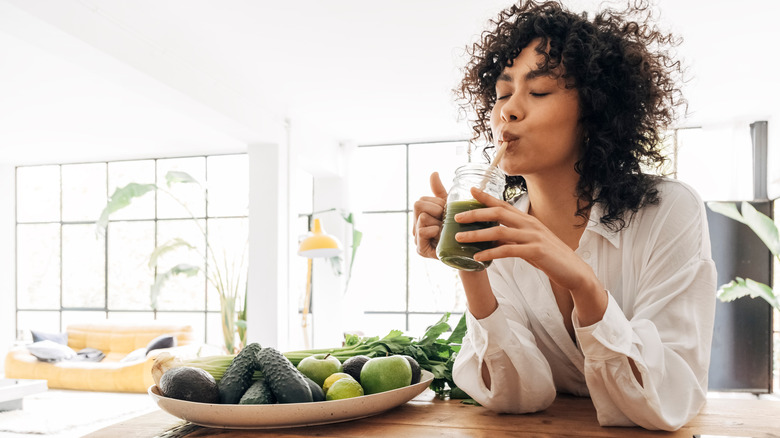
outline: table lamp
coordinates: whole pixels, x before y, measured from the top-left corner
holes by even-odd
[[[319,219],[314,219],[314,223],[313,228],[310,234],[302,240],[299,246],[298,255],[309,258],[326,257],[333,257],[338,256],[341,252],[341,244],[335,237],[324,232]]]

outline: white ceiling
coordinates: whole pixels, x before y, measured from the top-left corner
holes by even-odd
[[[461,138],[469,131],[458,119],[451,90],[456,85],[464,47],[476,37],[486,21],[511,0],[399,0],[381,3],[362,0],[298,0],[294,2],[255,0],[0,0],[0,163],[70,162],[103,159],[241,151],[247,143],[277,139],[284,119],[290,120],[293,132],[311,131],[335,141],[380,142]],[[780,5],[776,0],[742,0],[737,6],[726,0],[659,0],[663,26],[682,34],[685,40],[680,50],[692,79],[685,88],[692,113],[682,124],[704,124],[780,117],[780,76],[777,72],[780,30],[775,22]],[[577,5],[592,8],[599,0],[575,0]]]

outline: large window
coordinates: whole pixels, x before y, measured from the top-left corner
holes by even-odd
[[[466,300],[456,271],[435,260],[423,258],[417,254],[412,231],[414,202],[422,196],[430,196],[429,176],[433,171],[439,172],[445,188],[450,186],[456,168],[468,162],[468,144],[464,140],[453,142],[419,143],[360,146],[356,152],[351,198],[354,208],[361,213],[358,226],[363,235],[350,286],[364,296],[364,310],[370,317],[365,319],[369,325],[364,328],[365,333],[373,335],[383,334],[392,329],[406,330],[413,335],[420,335],[444,313],[462,314],[466,307]],[[449,320],[453,325],[457,320],[453,317]],[[474,161],[483,159],[475,156]]]
[[[219,346],[222,342],[218,294],[206,280],[206,271],[214,267],[208,264],[196,277],[177,276],[168,281],[153,304],[149,293],[156,274],[147,264],[156,245],[180,237],[203,252],[207,240],[215,253],[222,254],[228,260],[238,258],[245,249],[248,233],[248,162],[246,154],[228,155],[16,167],[16,317],[17,337],[27,337],[30,329],[55,332],[64,330],[68,324],[109,319],[138,321],[155,320],[193,325],[197,338]],[[95,223],[113,191],[132,182],[156,184],[166,189],[147,193],[111,216],[105,234],[98,233]],[[166,257],[157,269],[163,270],[181,262],[204,267],[204,260],[191,251],[178,249]],[[186,172],[199,183],[166,185],[164,176],[170,171]]]

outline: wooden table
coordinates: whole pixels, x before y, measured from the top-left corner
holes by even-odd
[[[780,437],[780,401],[733,399],[710,399],[701,413],[686,426],[675,432],[646,431],[640,428],[600,427],[591,399],[560,395],[551,407],[540,413],[521,415],[506,415],[496,414],[481,407],[463,404],[456,400],[438,400],[429,389],[422,395],[399,407],[372,417],[329,425],[269,430],[247,430],[200,428],[188,434],[187,438],[222,436],[234,438],[271,436],[278,437],[399,437],[403,438],[426,437],[483,437],[488,438],[513,437],[654,437],[680,437],[691,438],[696,434],[759,438]],[[131,419],[89,434],[88,438],[137,438],[156,437],[183,421],[160,410]]]

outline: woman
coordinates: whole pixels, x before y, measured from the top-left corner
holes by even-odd
[[[677,43],[650,24],[647,5],[636,5],[623,12],[606,11],[592,18],[569,12],[559,3],[526,1],[503,11],[475,46],[459,94],[475,112],[474,136],[507,147],[499,167],[523,188],[521,197],[505,202],[472,188],[473,197],[488,207],[456,215],[457,222],[497,221],[501,226],[457,234],[460,242],[498,241],[497,247],[477,253],[476,260],[494,260],[485,272],[459,271],[468,302],[468,332],[454,366],[454,382],[482,405],[498,412],[523,413],[546,409],[559,391],[592,398],[601,425],[638,425],[648,429],[677,430],[697,414],[705,401],[715,302],[716,279],[703,203],[695,192],[683,183],[643,173],[642,165],[660,165],[662,136],[683,100],[673,78],[681,69],[660,47]],[[447,193],[436,173],[430,178],[434,197],[423,197],[415,203],[415,237],[419,254],[434,259]]]

